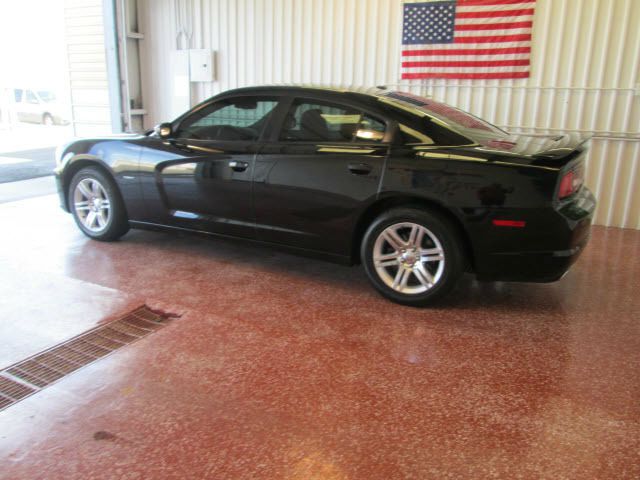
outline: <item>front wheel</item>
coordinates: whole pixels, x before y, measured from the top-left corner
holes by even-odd
[[[384,213],[373,222],[365,234],[361,248],[361,259],[370,280],[376,289],[386,297],[398,303],[411,306],[425,306],[442,297],[453,288],[463,273],[464,259],[460,242],[455,228],[447,219],[434,212],[412,208],[397,208]]]
[[[123,235],[129,230],[129,226],[124,204],[116,185],[103,171],[95,167],[87,167],[76,173],[71,182],[68,197],[69,206],[78,227],[89,237],[97,240],[108,241],[117,239]]]

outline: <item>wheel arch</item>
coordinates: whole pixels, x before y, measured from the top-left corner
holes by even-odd
[[[122,199],[122,195],[120,189],[113,173],[109,167],[102,162],[99,158],[87,155],[79,155],[70,160],[64,171],[62,178],[62,184],[64,195],[64,205],[66,210],[70,212],[70,206],[68,202],[69,190],[72,180],[76,173],[84,168],[91,167],[97,168],[109,178],[117,188],[117,193]]]
[[[409,207],[426,208],[437,213],[451,221],[455,228],[458,235],[462,242],[469,269],[475,271],[475,261],[471,239],[463,223],[459,217],[449,209],[436,201],[415,196],[405,195],[395,195],[378,199],[366,208],[364,212],[359,217],[354,230],[351,247],[351,262],[355,264],[360,264],[360,246],[366,231],[370,224],[380,215],[384,212],[390,209],[400,207]]]

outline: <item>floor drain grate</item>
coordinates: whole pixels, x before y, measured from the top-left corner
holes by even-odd
[[[5,408],[14,403],[31,394],[35,391],[33,388],[17,382],[8,378],[0,377],[0,410]]]
[[[0,411],[69,374],[165,326],[175,315],[154,311],[144,306],[112,322],[95,328],[52,348],[6,368],[0,372]]]

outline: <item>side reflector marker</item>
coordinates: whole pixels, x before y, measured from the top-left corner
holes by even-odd
[[[492,222],[494,226],[503,227],[508,227],[523,228],[527,225],[525,221],[517,220],[509,220],[493,219]]]

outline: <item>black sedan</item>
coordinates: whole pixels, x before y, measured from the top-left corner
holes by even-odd
[[[570,136],[514,136],[466,112],[428,98],[383,89],[363,90],[266,86],[229,91],[201,103],[172,122],[162,124],[146,134],[76,141],[58,149],[56,175],[62,207],[73,215],[80,230],[95,240],[116,240],[132,227],[149,228],[163,227],[251,240],[350,264],[362,263],[374,287],[391,300],[408,305],[424,305],[447,293],[465,271],[473,272],[480,280],[555,281],[565,273],[587,243],[596,200],[582,184],[586,140]]]

